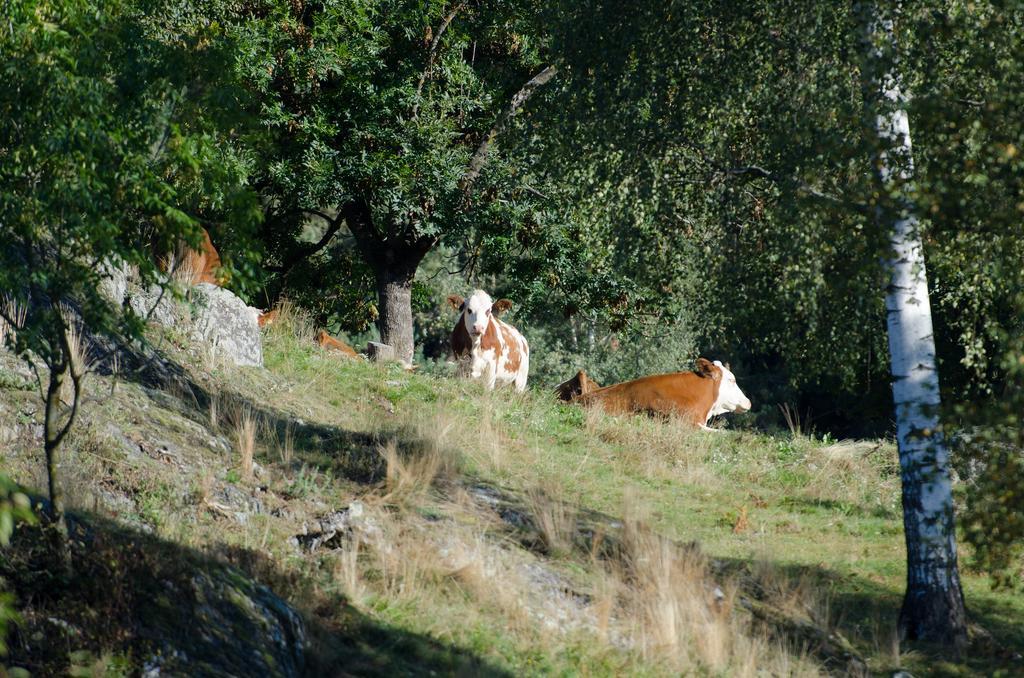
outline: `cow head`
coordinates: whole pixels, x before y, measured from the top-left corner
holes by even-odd
[[[730,370],[728,366],[717,360],[712,363],[702,358],[697,361],[697,371],[703,375],[720,381],[717,399],[709,412],[708,417],[729,412],[735,412],[740,413],[748,411],[751,407],[751,403],[738,386],[735,376]]]
[[[461,319],[471,339],[475,342],[484,334],[490,322],[492,315],[497,316],[511,308],[511,302],[505,298],[494,302],[487,293],[481,290],[475,290],[467,300],[457,295],[448,296],[448,303],[454,309],[462,313]]]

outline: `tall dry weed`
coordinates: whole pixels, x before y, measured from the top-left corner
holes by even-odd
[[[199,278],[202,271],[202,258],[195,253],[186,243],[179,243],[178,247],[167,257],[167,268],[172,282],[180,288],[187,291]]]
[[[257,439],[258,425],[258,418],[249,407],[241,406],[234,413],[232,418],[233,436],[240,463],[240,470],[243,480],[249,482],[253,481],[254,461],[254,456]]]
[[[208,402],[208,412],[207,410],[209,428],[215,433],[220,429],[221,419],[221,397],[219,392],[215,391],[211,391]]]
[[[24,327],[27,317],[27,306],[22,304],[10,293],[4,293],[0,298],[0,346],[14,343],[18,330]]]
[[[378,447],[378,452],[384,459],[386,466],[384,502],[401,506],[411,506],[422,500],[427,494],[438,477],[449,472],[452,467],[452,461],[448,453],[436,444],[426,444],[418,445],[411,451],[405,454],[400,453],[396,440],[393,439]]]
[[[286,465],[290,465],[294,456],[295,443],[294,428],[293,422],[289,420],[285,425],[283,439],[279,441],[278,448],[281,461]]]
[[[272,334],[289,335],[304,343],[312,342],[317,329],[313,320],[309,313],[296,305],[289,299],[285,298],[277,303],[273,309],[277,310],[277,315],[272,324],[267,327],[267,331]]]
[[[549,481],[542,486],[528,490],[526,496],[528,509],[534,520],[535,526],[543,544],[545,550],[551,557],[564,557],[572,553],[577,529],[578,510],[573,502],[566,501],[560,486]]]

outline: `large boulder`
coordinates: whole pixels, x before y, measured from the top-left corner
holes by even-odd
[[[191,298],[193,311],[190,336],[193,341],[204,341],[212,346],[216,354],[240,366],[263,366],[261,338],[257,320],[258,312],[228,290],[208,283],[201,283],[191,289]]]
[[[140,612],[141,626],[138,634],[151,642],[156,651],[145,663],[141,674],[147,677],[197,675],[216,677],[243,676],[302,676],[305,670],[306,630],[298,613],[266,587],[252,581],[235,570],[196,571],[187,581],[162,581],[167,590],[155,592]]]
[[[139,316],[165,327],[176,327],[180,321],[180,314],[172,291],[169,287],[154,283],[145,288],[135,283],[130,283],[127,288],[128,302],[133,311]]]

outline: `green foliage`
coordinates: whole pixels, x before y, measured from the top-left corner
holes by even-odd
[[[303,6],[285,1],[265,3],[256,12],[222,8],[220,44],[234,55],[232,77],[245,92],[236,104],[252,115],[252,123],[241,130],[236,143],[255,161],[253,181],[263,197],[267,212],[260,236],[267,253],[270,299],[284,294],[311,311],[321,325],[361,332],[379,315],[375,274],[416,264],[438,244],[462,258],[460,266],[483,272],[500,270],[521,287],[518,297],[527,306],[555,291],[570,299],[597,280],[575,263],[585,256],[572,215],[558,206],[557,185],[534,172],[523,133],[529,124],[514,118],[489,146],[482,175],[467,183],[470,160],[528,80],[550,63],[545,29],[532,2],[467,4],[350,0]],[[519,117],[529,119],[529,106]]]
[[[187,118],[197,110],[187,90],[189,69],[180,67],[188,53],[147,33],[131,3],[108,3],[100,13],[88,2],[56,3],[32,0],[8,3],[9,21],[3,37],[5,89],[0,94],[0,154],[0,237],[6,244],[0,256],[0,285],[10,296],[8,305],[23,308],[27,317],[16,333],[17,350],[32,349],[53,366],[64,361],[60,333],[68,321],[58,310],[66,302],[92,332],[139,336],[141,319],[114,306],[100,292],[100,284],[115,268],[136,267],[144,284],[158,280],[154,252],[170,252],[182,237],[197,244],[202,207],[227,207],[237,224],[252,215],[239,207],[245,194],[238,169],[219,155],[206,132]]]
[[[19,486],[4,475],[0,474],[0,547],[5,547],[9,542],[15,526],[16,522],[26,522],[30,523],[34,521],[34,515],[31,509],[31,503],[28,497]]]
[[[871,159],[864,142],[856,44],[849,3],[819,3],[811,8],[774,3],[749,3],[743,6],[709,3],[643,3],[620,7],[583,3],[559,20],[566,24],[564,50],[573,75],[564,92],[573,116],[563,124],[562,145],[550,149],[556,166],[575,173],[606,248],[609,268],[627,273],[647,295],[633,312],[683,314],[702,350],[718,349],[759,369],[785,370],[793,386],[852,390],[885,375],[885,347],[878,261],[882,241],[871,236],[863,208]],[[602,37],[600,41],[575,40],[580,31]]]
[[[7,547],[17,522],[33,523],[35,519],[30,500],[17,484],[11,481],[7,476],[0,474],[0,550]],[[0,656],[6,655],[7,649],[6,644],[7,624],[19,622],[19,617],[13,608],[14,596],[0,590]]]
[[[1024,409],[1024,227],[1022,135],[1024,124],[1017,113],[1024,104],[1024,89],[1017,75],[1024,60],[1023,9],[1013,3],[940,3],[940,11],[916,10],[905,17],[909,64],[917,79],[914,86],[915,155],[919,162],[919,204],[929,220],[928,254],[943,377],[944,398],[953,403],[949,417],[963,432],[962,469],[971,480],[966,485],[966,506],[962,514],[966,538],[974,550],[974,563],[992,573],[998,585],[1019,586],[1024,566],[1024,442],[1021,414]]]

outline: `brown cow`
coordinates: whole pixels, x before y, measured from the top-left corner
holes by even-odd
[[[683,372],[650,376],[602,388],[578,397],[576,401],[585,404],[598,404],[607,412],[614,414],[646,412],[650,414],[677,415],[705,429],[710,417],[727,412],[744,412],[750,409],[751,403],[739,388],[732,372],[719,361],[711,362],[701,357],[697,360],[695,372]]]
[[[587,375],[585,371],[581,370],[574,377],[558,385],[554,390],[555,394],[561,401],[572,402],[579,396],[584,395],[601,388],[599,384]]]
[[[261,328],[271,325],[276,321],[279,315],[279,308],[274,308],[274,309],[258,315],[257,320],[258,326]]]
[[[177,280],[188,286],[204,283],[220,286],[225,282],[225,278],[219,271],[222,265],[219,255],[213,244],[208,231],[202,227],[203,239],[198,250],[194,249],[182,240],[172,255],[162,252],[154,252],[160,269],[165,272],[174,273]]]
[[[326,330],[321,329],[316,335],[315,340],[318,345],[325,349],[337,351],[349,357],[356,358],[357,354],[354,349],[344,342],[328,334]]]

